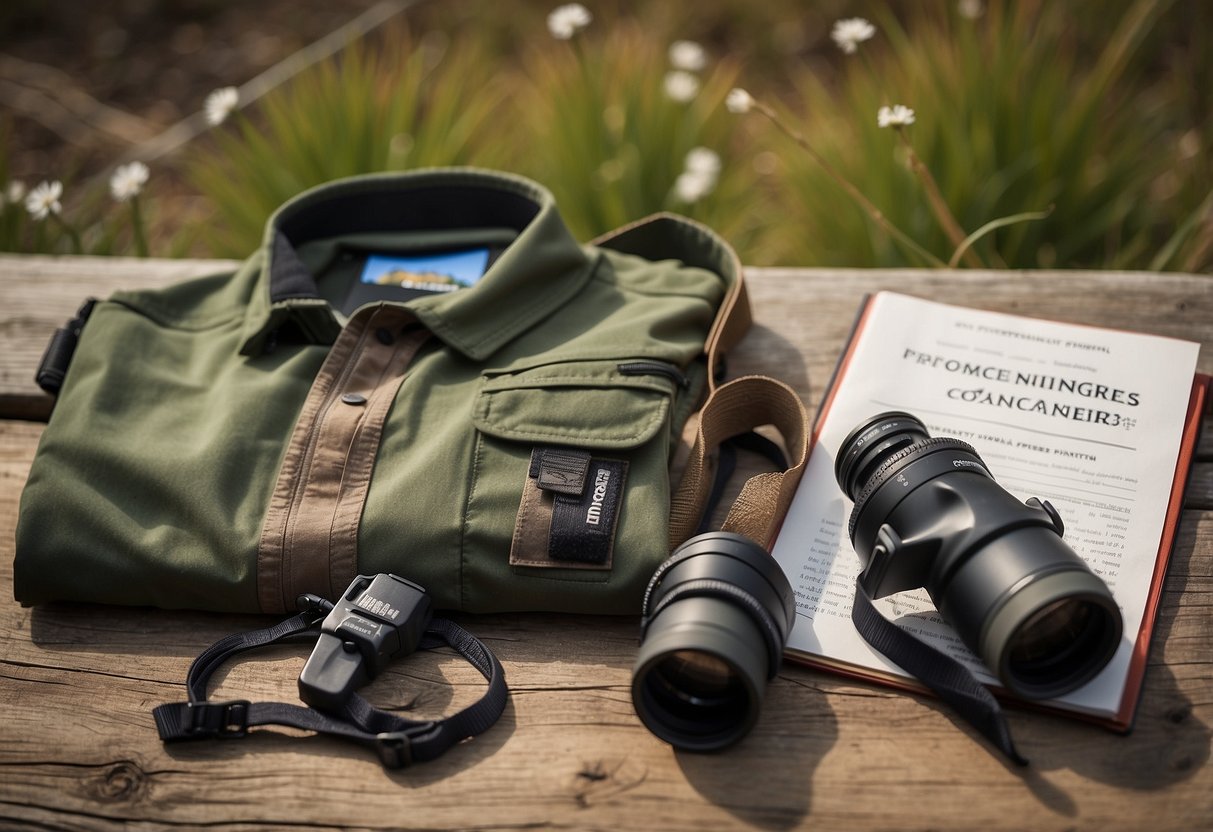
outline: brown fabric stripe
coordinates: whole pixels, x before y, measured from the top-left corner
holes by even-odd
[[[334,599],[357,573],[357,534],[384,423],[410,363],[430,335],[406,309],[378,305],[358,311],[339,335],[315,380],[289,442],[263,528],[257,559],[259,603],[263,611],[279,613],[293,609],[297,595],[308,592]]]
[[[525,480],[512,541],[509,561],[512,566],[553,566],[548,554],[548,546],[553,507],[552,497],[539,488],[535,479],[528,476]]]

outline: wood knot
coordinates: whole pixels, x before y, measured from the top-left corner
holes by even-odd
[[[573,798],[579,808],[588,808],[594,804],[610,800],[619,794],[635,788],[643,783],[647,777],[647,769],[627,758],[621,759],[603,759],[591,762],[582,762],[570,782],[569,788]]]
[[[142,799],[149,788],[148,776],[138,765],[130,761],[119,761],[105,768],[86,782],[86,790],[89,796],[100,802],[115,803],[121,802],[132,803]]]
[[[1190,715],[1192,709],[1190,704],[1185,704],[1173,708],[1167,711],[1165,715],[1167,720],[1175,724],[1180,724]]]
[[[1193,760],[1191,756],[1186,754],[1178,757],[1173,761],[1171,766],[1173,770],[1180,772],[1185,772],[1193,768]]]
[[[596,782],[608,779],[610,775],[603,769],[603,763],[600,761],[591,766],[587,765],[582,770],[578,772],[578,777],[583,778],[591,782]]]

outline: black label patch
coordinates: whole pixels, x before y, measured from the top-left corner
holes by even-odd
[[[530,475],[537,479],[537,485],[543,490],[578,497],[584,492],[591,463],[591,455],[585,451],[570,449],[543,448],[533,451]]]
[[[604,459],[591,459],[584,489],[579,497],[559,493],[555,495],[549,538],[549,556],[555,561],[569,561],[585,564],[606,564],[610,562],[628,464],[625,460]]]

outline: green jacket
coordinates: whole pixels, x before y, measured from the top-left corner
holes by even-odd
[[[584,246],[570,237],[547,190],[515,176],[463,169],[351,178],[314,189],[283,205],[269,221],[263,246],[236,271],[155,290],[120,292],[96,306],[84,328],[21,500],[14,591],[22,603],[68,600],[238,611],[283,612],[302,591],[335,598],[357,573],[393,572],[427,587],[439,607],[478,611],[527,610],[637,613],[646,581],[669,550],[670,466],[684,423],[701,401],[707,375],[704,344],[726,298],[736,296],[740,277],[735,255],[714,233],[685,219],[661,215]],[[472,251],[488,268],[470,287],[444,292],[447,275],[369,275],[370,263]]]

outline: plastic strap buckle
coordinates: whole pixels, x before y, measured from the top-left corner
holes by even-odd
[[[375,738],[377,751],[381,764],[387,769],[398,769],[407,767],[414,762],[413,747],[414,740],[420,739],[423,735],[433,731],[438,727],[436,722],[426,722],[400,731],[379,733]]]
[[[250,703],[246,700],[231,700],[220,702],[189,702],[186,707],[184,730],[190,738],[198,737],[240,738],[247,735]]]

